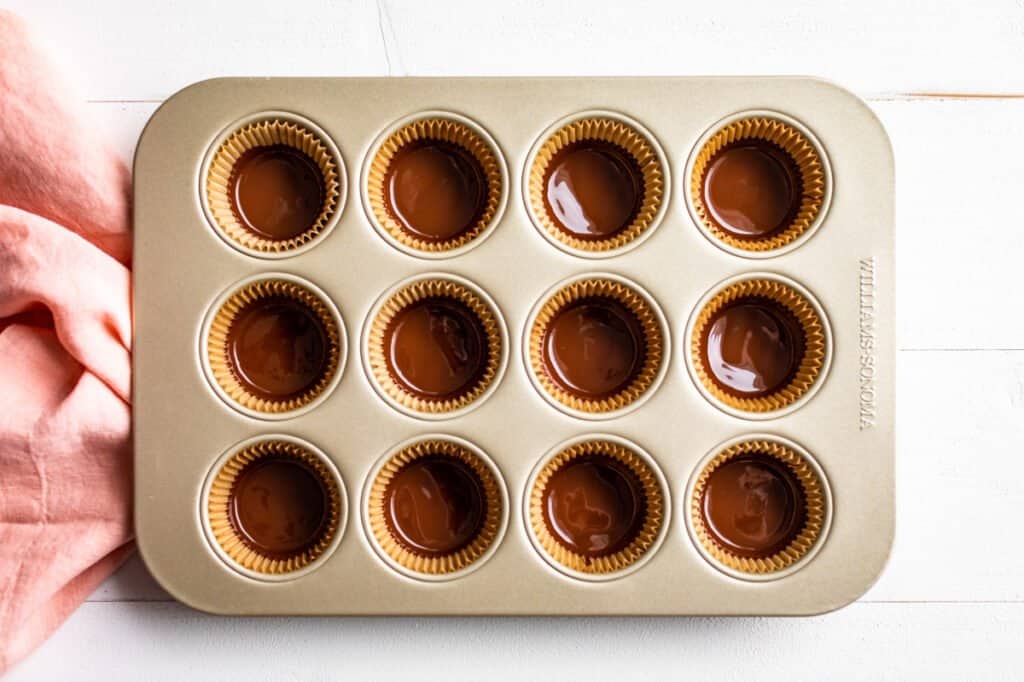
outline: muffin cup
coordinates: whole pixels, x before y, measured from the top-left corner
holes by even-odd
[[[559,571],[583,580],[607,580],[621,577],[637,569],[654,554],[663,539],[669,520],[669,507],[667,486],[662,474],[651,458],[633,443],[617,437],[598,434],[576,438],[559,445],[542,460],[529,482],[525,499],[525,515],[532,542],[544,559]],[[544,507],[544,494],[551,477],[561,469],[575,460],[589,455],[601,455],[623,464],[637,477],[644,495],[645,505],[644,519],[630,543],[621,550],[604,556],[588,557],[567,547],[552,534],[545,520]]]
[[[688,326],[688,363],[692,377],[707,398],[735,415],[754,419],[781,416],[782,411],[794,409],[807,399],[820,387],[830,361],[831,342],[824,314],[808,292],[794,283],[774,276],[751,275],[729,280],[719,286],[698,306]],[[746,298],[766,299],[780,305],[793,314],[804,333],[804,352],[794,376],[783,386],[770,394],[756,397],[738,397],[724,390],[713,379],[703,357],[702,347],[707,328],[716,313],[735,301]]]
[[[369,479],[365,495],[364,523],[370,539],[381,558],[397,570],[411,577],[431,581],[455,579],[481,566],[492,554],[507,526],[507,493],[495,466],[476,446],[457,438],[441,435],[426,435],[402,443],[385,456]],[[423,556],[407,549],[393,535],[385,515],[386,494],[389,483],[402,468],[419,459],[434,456],[448,457],[466,464],[478,478],[483,491],[485,508],[483,522],[475,537],[464,547],[454,552],[439,556]]]
[[[393,128],[385,133],[375,147],[364,172],[365,202],[371,222],[380,234],[397,248],[412,255],[430,258],[441,258],[455,255],[479,244],[497,225],[507,197],[507,174],[504,163],[496,144],[482,128],[464,117],[444,112],[428,112],[401,121]],[[438,141],[456,145],[472,155],[480,165],[487,184],[487,193],[484,207],[479,217],[469,228],[449,239],[441,241],[429,241],[409,232],[394,216],[386,203],[386,182],[390,165],[400,151],[408,145],[420,141]]]
[[[204,524],[208,536],[218,552],[233,568],[255,579],[274,580],[293,579],[316,567],[327,558],[339,542],[346,515],[346,501],[337,471],[323,453],[306,443],[287,436],[266,436],[252,439],[239,445],[221,459],[215,466],[205,487],[202,499]],[[284,558],[269,556],[250,544],[240,533],[232,521],[230,508],[234,486],[243,470],[266,457],[284,457],[300,462],[316,475],[326,493],[326,521],[319,537],[313,545],[289,557]]]
[[[369,316],[364,343],[364,363],[372,384],[380,395],[395,408],[411,416],[429,419],[451,418],[478,406],[496,387],[503,372],[507,356],[507,333],[496,306],[479,287],[461,278],[439,273],[419,276],[401,283],[384,295]],[[425,398],[411,393],[393,377],[386,358],[385,341],[389,326],[398,314],[413,303],[434,297],[452,299],[462,303],[474,314],[481,324],[487,340],[487,356],[484,370],[471,387],[456,396],[436,399]]]
[[[706,559],[720,569],[734,577],[750,580],[769,580],[781,578],[804,565],[821,546],[831,523],[831,495],[823,472],[810,456],[795,444],[770,436],[754,436],[735,439],[717,448],[701,464],[690,484],[687,494],[687,524],[693,539]],[[785,465],[798,481],[803,491],[805,519],[802,529],[784,548],[767,557],[742,557],[724,548],[710,535],[702,513],[702,499],[709,477],[717,468],[738,457],[749,454],[761,454],[772,458]]]
[[[588,419],[604,419],[619,416],[637,407],[657,389],[667,369],[669,341],[668,325],[660,309],[652,298],[632,282],[611,274],[597,274],[577,277],[561,283],[545,294],[528,319],[524,341],[525,361],[533,384],[549,403],[573,416]],[[608,298],[620,303],[637,317],[644,336],[644,361],[638,373],[626,387],[613,395],[596,399],[577,396],[562,388],[550,375],[545,365],[543,348],[547,331],[559,312],[574,302],[593,297]]]
[[[266,257],[280,257],[294,254],[308,248],[331,229],[339,217],[344,199],[344,179],[340,156],[324,132],[311,123],[293,115],[274,113],[260,116],[239,125],[214,149],[203,174],[203,195],[206,201],[206,211],[220,235],[230,244],[251,255]],[[298,150],[315,163],[322,177],[324,188],[323,203],[319,214],[311,226],[298,236],[281,240],[269,239],[248,229],[240,222],[230,199],[232,174],[240,157],[251,149],[282,144]]]
[[[536,226],[544,237],[567,252],[586,257],[608,257],[635,246],[652,233],[664,214],[667,203],[668,169],[664,154],[653,137],[637,123],[618,115],[601,112],[584,112],[556,125],[555,129],[546,133],[532,151],[524,180],[527,207]],[[632,157],[641,171],[643,182],[644,196],[636,216],[628,226],[605,239],[583,240],[568,234],[555,223],[545,206],[546,176],[549,165],[557,153],[571,144],[585,141],[604,142],[614,145]]]
[[[215,390],[225,402],[247,415],[267,419],[282,419],[294,416],[313,407],[327,397],[339,380],[342,373],[346,346],[343,327],[339,313],[323,292],[306,282],[286,274],[267,274],[246,280],[235,286],[215,304],[204,328],[203,337],[202,359],[208,378]],[[326,336],[326,365],[316,383],[299,395],[278,400],[266,398],[250,392],[237,376],[230,359],[229,336],[234,320],[249,304],[271,297],[284,297],[297,301],[314,313],[322,325]]]
[[[777,255],[807,238],[820,226],[828,207],[831,189],[831,174],[827,159],[821,146],[808,130],[796,121],[775,112],[748,112],[730,117],[716,125],[698,145],[687,166],[687,193],[691,212],[698,225],[712,241],[739,255],[754,256],[766,256]],[[719,226],[710,216],[702,195],[702,187],[709,164],[716,153],[726,146],[744,140],[762,140],[773,143],[784,151],[794,162],[799,172],[802,186],[801,201],[794,217],[787,226],[762,238],[740,238]]]

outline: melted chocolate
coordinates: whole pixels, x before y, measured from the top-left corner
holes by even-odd
[[[328,337],[321,319],[303,303],[285,296],[274,296],[253,301],[241,309],[231,324],[227,337],[228,358],[235,377],[250,393],[269,400],[283,400],[295,397],[313,387],[328,367]]]
[[[272,145],[250,149],[243,153],[236,162],[229,180],[229,196],[232,209],[236,217],[245,228],[266,239],[280,241],[296,237],[312,227],[322,210],[325,196],[324,182],[321,171],[314,161],[303,152],[288,145]]]
[[[422,556],[433,557],[451,554],[469,545],[479,534],[486,516],[486,503],[483,485],[475,471],[466,463],[458,459],[441,455],[427,455],[404,465],[394,476],[387,487],[384,496],[384,517],[394,539],[410,552]]]
[[[759,239],[769,237],[787,228],[798,214],[803,190],[799,169],[792,157],[780,147],[770,142],[757,139],[747,139],[725,146],[713,155],[709,161],[702,188],[703,200],[714,223],[727,232],[740,239]]]
[[[392,377],[408,392],[425,399],[441,399],[461,396],[469,392],[479,380],[486,368],[489,350],[486,332],[478,316],[459,300],[442,297],[431,297],[412,303],[397,314],[387,328],[384,339],[385,357]]]
[[[710,320],[702,344],[703,357],[712,379],[722,390],[736,397],[749,398],[768,395],[782,388],[793,379],[802,361],[805,349],[804,332],[795,315],[784,306],[770,299],[751,297],[736,300],[714,314]]]
[[[273,558],[285,558],[299,554],[320,540],[327,527],[328,496],[321,478],[305,463],[284,455],[268,455],[245,466],[234,483],[230,497],[230,520],[236,531],[251,548]]]
[[[385,178],[385,202],[388,210],[404,229],[421,239],[433,242],[447,241],[454,238],[471,228],[481,219],[486,206],[488,183],[483,169],[477,158],[464,148],[448,142],[432,140],[422,140],[407,145],[398,150],[388,168]]]
[[[642,326],[636,315],[619,301],[603,297],[590,297],[573,302],[557,313],[550,323],[543,342],[543,361],[547,373],[561,388],[578,397],[592,399],[604,398],[623,390],[637,376],[644,362],[645,344]]]
[[[598,240],[608,238],[627,228],[637,216],[643,202],[644,186],[642,171],[632,155],[617,145],[600,141],[582,141],[568,145],[557,152],[549,163],[545,179],[545,206],[551,218],[560,229],[571,236],[584,240]]]
[[[548,529],[560,543],[575,552],[589,558],[606,556],[622,550],[635,538],[643,523],[646,512],[646,502],[641,482],[633,471],[623,463],[605,455],[583,455],[558,469],[550,478],[543,493],[543,514]]]
[[[802,486],[790,468],[785,464],[766,454],[752,453],[728,461],[710,473],[701,501],[701,513],[712,538],[725,550],[742,557],[761,558],[775,554],[785,548],[802,530],[806,517],[805,503]]]

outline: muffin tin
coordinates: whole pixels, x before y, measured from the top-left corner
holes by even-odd
[[[614,79],[222,79],[199,83],[176,94],[152,116],[135,160],[135,424],[136,522],[140,552],[153,575],[175,598],[205,611],[234,614],[812,614],[837,608],[861,596],[881,571],[891,546],[893,523],[893,161],[885,131],[862,101],[834,85],[805,78]]]

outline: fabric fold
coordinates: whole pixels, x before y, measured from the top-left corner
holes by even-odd
[[[131,362],[130,203],[128,170],[115,152],[98,139],[76,97],[17,18],[0,9],[0,674],[42,642],[132,550],[131,497]]]

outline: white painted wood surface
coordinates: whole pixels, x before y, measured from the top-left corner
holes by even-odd
[[[56,0],[0,0],[35,23],[73,73],[98,122],[129,159],[144,122],[162,99],[192,81],[216,75],[522,75],[809,73],[835,79],[867,98],[890,132],[897,158],[898,414],[897,539],[888,569],[862,601],[834,614],[808,619],[234,619],[205,616],[170,601],[135,559],[104,584],[50,641],[8,675],[11,680],[111,679],[116,680],[471,678],[486,669],[499,679],[555,679],[568,663],[575,678],[626,680],[643,667],[652,678],[791,679],[1019,679],[1019,652],[1024,642],[1024,551],[1019,522],[1024,499],[1024,316],[1017,293],[1024,243],[1024,1],[1009,0],[980,3],[862,0],[855,3],[718,1],[697,6],[674,2],[367,2],[168,2],[158,5],[100,0],[73,4]]]

